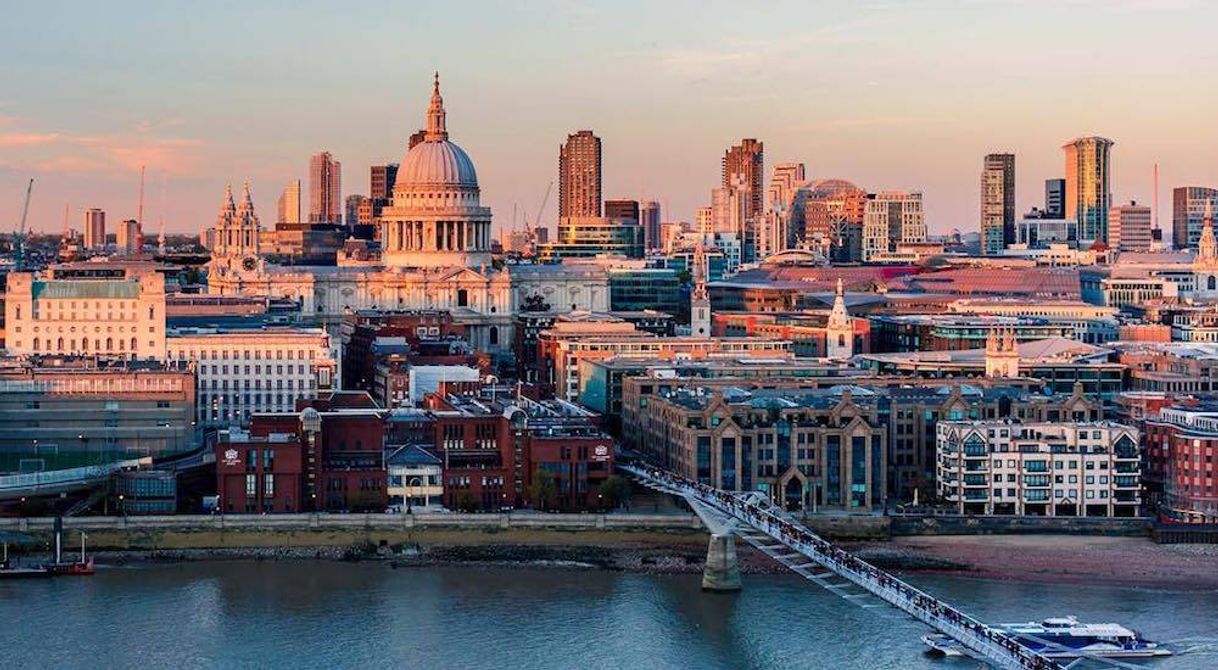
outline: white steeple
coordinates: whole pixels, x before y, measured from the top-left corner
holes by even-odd
[[[846,308],[844,297],[844,289],[843,280],[839,277],[837,281],[834,302],[826,324],[826,355],[830,358],[844,359],[853,356],[854,335],[853,330],[853,322]]]
[[[693,284],[691,295],[691,315],[690,332],[693,337],[710,337],[711,331],[711,305],[706,284],[708,275],[706,256],[701,240],[699,240],[694,253],[691,272]]]

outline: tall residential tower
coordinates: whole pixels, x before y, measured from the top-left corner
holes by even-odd
[[[601,139],[590,130],[582,130],[568,136],[566,142],[560,147],[559,162],[559,218],[580,217],[600,217],[602,212],[602,150]]]
[[[1000,255],[1008,244],[1014,243],[1015,233],[1015,155],[1008,153],[987,154],[984,159],[981,177],[981,200],[980,219],[981,251],[983,255]]]
[[[335,160],[329,152],[322,152],[313,155],[310,160],[309,179],[310,196],[309,223],[342,223],[343,205],[341,195],[341,163]]]

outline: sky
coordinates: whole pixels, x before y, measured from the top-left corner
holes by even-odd
[[[1207,0],[989,0],[815,2],[628,1],[412,2],[360,1],[40,2],[7,3],[0,26],[0,230],[16,228],[27,179],[36,179],[29,221],[34,231],[59,232],[67,206],[70,225],[79,228],[83,208],[102,207],[111,221],[136,216],[140,165],[146,165],[145,230],[164,218],[168,232],[195,232],[213,223],[226,183],[249,181],[264,227],[274,222],[277,196],[289,180],[305,180],[310,153],[328,149],[343,165],[343,194],[367,193],[369,165],[402,160],[408,134],[423,126],[433,71],[439,70],[451,138],[471,155],[497,227],[512,227],[514,207],[532,220],[557,172],[558,147],[569,133],[590,127],[604,140],[604,196],[659,200],[666,220],[692,220],[697,207],[709,204],[725,148],[747,136],[764,141],[767,173],[776,161],[802,161],[810,178],[846,178],[869,190],[920,189],[931,232],[977,231],[981,158],[990,151],[1016,153],[1018,211],[1043,204],[1043,179],[1064,175],[1062,144],[1075,136],[1098,134],[1113,139],[1113,202],[1152,201],[1152,165],[1159,162],[1161,226],[1170,230],[1170,188],[1182,185],[1218,185],[1218,91],[1212,71],[1218,60],[1218,2]],[[551,193],[541,222],[555,223],[557,194]]]

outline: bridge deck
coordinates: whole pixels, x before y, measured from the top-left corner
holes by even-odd
[[[699,484],[667,472],[618,464],[625,470],[650,487],[684,497],[697,507],[705,506],[730,519],[750,526],[870,594],[953,639],[995,667],[1016,670],[1061,668],[1057,662],[1024,646],[1009,635],[967,615],[945,602],[854,556],[786,518],[782,513],[732,494]],[[792,553],[781,554],[783,564],[794,563]],[[766,553],[772,556],[783,550],[768,544]],[[809,577],[823,582],[824,573]],[[806,572],[806,564],[800,564],[798,572]]]

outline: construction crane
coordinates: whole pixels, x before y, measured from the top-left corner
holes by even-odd
[[[16,270],[21,271],[25,269],[26,241],[26,227],[29,205],[31,197],[34,180],[32,177],[28,183],[21,218],[18,229],[14,237],[14,264]]]
[[[550,181],[548,185],[538,210],[537,215],[534,221],[533,229],[540,228],[541,224],[540,218],[543,213],[553,186],[553,181]],[[530,234],[535,234],[533,230],[529,230]]]

